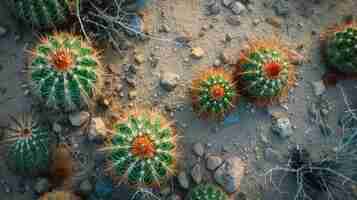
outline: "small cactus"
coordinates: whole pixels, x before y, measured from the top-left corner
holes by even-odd
[[[192,92],[191,90],[193,106],[196,111],[201,115],[205,115],[215,117],[221,117],[225,114],[232,110],[237,99],[237,93],[233,79],[233,75],[227,72],[222,69],[209,68],[208,70],[201,72],[197,78],[193,80],[192,85]]]
[[[91,100],[99,90],[98,89],[100,83],[101,67],[96,51],[91,47],[79,38],[67,33],[59,33],[43,38],[41,41],[35,48],[32,53],[33,55],[30,67],[30,83],[32,91],[35,97],[39,98],[47,107],[57,109],[62,109],[66,111],[77,110],[84,106],[88,106],[91,102]]]
[[[175,149],[176,151],[175,133],[175,129],[170,126],[163,116],[157,113],[148,111],[139,112],[135,111],[130,113],[127,117],[114,125],[114,134],[109,149],[111,152],[109,157],[113,178],[117,177],[128,182],[129,184],[141,187],[149,187],[154,185],[158,185],[162,182],[165,181],[173,174],[175,165],[176,158]]]
[[[7,157],[7,162],[10,169],[22,175],[36,175],[48,169],[50,160],[50,154],[51,150],[50,145],[50,133],[48,127],[45,126],[39,123],[36,119],[32,119],[31,115],[25,116],[20,120],[12,117],[13,121],[13,127],[9,128],[8,135],[10,140],[15,141],[9,145],[9,149]]]
[[[272,39],[271,41],[265,40],[257,40],[251,42],[249,48],[242,52],[240,60],[238,64],[238,76],[244,86],[245,92],[251,97],[263,99],[270,99],[283,96],[286,96],[289,87],[294,83],[295,77],[294,69],[289,59],[289,51],[280,45],[279,41]]]
[[[228,200],[228,196],[222,189],[217,186],[210,184],[201,184],[197,186],[188,194],[187,200]]]
[[[39,198],[39,200],[80,200],[80,198],[72,193],[67,191],[51,191],[53,192],[46,193]]]
[[[11,0],[16,14],[21,20],[38,28],[51,28],[56,26],[61,25],[67,21],[70,15],[71,5],[70,5],[72,0],[31,0]]]
[[[334,68],[341,72],[348,73],[357,73],[357,25],[353,23],[348,23],[338,27],[336,27],[327,34],[325,52],[326,59],[329,65]]]

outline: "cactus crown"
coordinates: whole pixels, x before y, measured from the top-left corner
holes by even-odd
[[[357,73],[357,26],[345,25],[346,26],[340,29],[342,30],[338,30],[332,34],[332,36],[328,39],[327,44],[326,54],[328,63],[333,67],[337,68],[339,71],[347,73],[352,73],[350,72]]]
[[[113,175],[127,180],[130,184],[142,186],[149,186],[155,184],[159,184],[167,178],[173,173],[175,160],[175,151],[176,145],[174,137],[174,129],[169,126],[164,118],[159,115],[159,114],[151,112],[144,112],[142,113],[138,113],[130,114],[129,117],[122,122],[115,124],[115,134],[112,139],[110,150],[111,150],[110,159],[113,170]]]
[[[219,69],[210,69],[202,73],[201,73],[199,77],[193,81],[193,89],[192,94],[193,102],[197,108],[200,113],[207,113],[213,115],[220,115],[225,113],[229,111],[232,107],[237,95],[234,85],[232,76],[224,71]]]
[[[28,23],[36,27],[41,28],[48,28],[63,24],[68,18],[70,14],[70,0],[48,0],[44,1],[34,0],[12,0],[14,3],[15,11],[19,18]]]
[[[210,184],[202,184],[197,186],[189,193],[188,200],[228,200],[228,196],[222,189],[217,186]]]
[[[84,105],[88,105],[91,97],[93,97],[100,82],[100,66],[96,51],[78,38],[69,34],[63,33],[59,33],[47,37],[41,40],[40,44],[36,46],[33,52],[33,56],[30,68],[31,84],[34,95],[42,100],[49,108],[61,108],[65,110],[74,110],[78,109]]]
[[[48,169],[49,165],[50,150],[49,143],[50,137],[48,128],[39,124],[37,121],[32,119],[31,116],[25,116],[20,120],[13,118],[14,123],[14,127],[9,129],[9,137],[16,140],[9,146],[8,157],[8,162],[9,168],[21,174],[27,175],[30,174],[36,174],[43,171]]]
[[[240,66],[242,69],[242,74],[241,76],[246,85],[247,92],[251,95],[257,97],[269,97],[267,98],[278,96],[282,92],[283,88],[287,85],[289,77],[289,65],[288,61],[284,59],[279,51],[273,49],[265,48],[261,48],[252,52],[245,56]]]

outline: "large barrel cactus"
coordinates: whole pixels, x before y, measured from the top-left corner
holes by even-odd
[[[147,187],[157,185],[167,180],[174,172],[176,157],[176,151],[175,130],[160,114],[149,111],[136,111],[130,113],[126,118],[114,125],[114,134],[109,147],[110,153],[109,159],[114,180],[117,178],[127,181],[129,184],[141,187]]]
[[[13,118],[13,126],[8,130],[8,134],[9,140],[14,141],[9,144],[9,148],[7,158],[7,162],[10,169],[19,174],[24,175],[37,175],[37,174],[45,171],[49,169],[50,155],[51,150],[50,145],[50,135],[49,128],[39,123],[36,119],[32,119],[31,115],[26,115],[20,120]]]
[[[227,200],[229,199],[228,196],[222,189],[215,185],[209,184],[201,184],[197,186],[188,194],[187,200]]]
[[[80,200],[80,198],[72,193],[67,191],[51,191],[53,192],[46,193],[38,199],[41,200]]]
[[[207,115],[211,117],[221,117],[225,114],[232,110],[237,99],[237,93],[233,79],[233,75],[221,69],[214,68],[210,68],[200,73],[199,73],[198,77],[193,80],[192,85],[192,100],[194,108],[200,115]]]
[[[96,52],[94,49],[79,38],[67,33],[59,33],[43,38],[39,44],[35,48],[32,53],[33,55],[30,66],[30,82],[32,93],[44,103],[48,108],[62,109],[66,111],[71,110],[77,110],[83,106],[88,106],[95,95],[99,90],[101,70],[101,66]]]
[[[71,0],[9,0],[13,5],[15,14],[21,19],[25,22],[34,26],[38,28],[48,28],[55,27],[64,23],[67,21],[70,15]]]
[[[334,29],[325,36],[327,36],[326,40],[325,53],[326,59],[330,67],[333,67],[341,72],[348,73],[357,73],[357,25],[352,23],[348,23],[350,24],[345,24]]]

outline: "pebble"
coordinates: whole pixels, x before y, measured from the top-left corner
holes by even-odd
[[[166,33],[170,32],[170,27],[166,24],[162,24],[159,30],[161,32]]]
[[[191,49],[191,55],[192,57],[197,59],[201,59],[205,54],[204,50],[200,47],[195,47]]]
[[[239,26],[241,24],[240,17],[240,16],[235,15],[231,15],[226,18],[227,23],[233,26]]]
[[[238,54],[238,50],[233,48],[227,48],[223,50],[221,54],[221,61],[222,59],[223,63],[228,64],[236,64],[238,61],[239,56],[237,56]]]
[[[143,64],[145,61],[145,56],[142,54],[137,54],[137,56],[136,54],[134,58],[136,63],[139,64]]]
[[[269,24],[276,28],[281,28],[282,24],[282,19],[281,19],[277,17],[273,16],[274,17],[267,17],[265,21]]]
[[[234,14],[239,15],[245,12],[246,10],[246,9],[245,5],[238,1],[236,2],[234,2],[231,6],[231,10],[232,10]]]
[[[160,84],[165,90],[170,91],[174,90],[178,84],[179,79],[180,79],[179,75],[175,74],[176,73],[167,72],[163,72],[160,77]]]
[[[234,156],[229,158],[218,168],[214,174],[214,178],[217,183],[222,186],[223,189],[228,193],[233,193],[239,190],[240,188],[241,180],[244,175],[245,169],[245,164],[242,160],[242,159],[236,156]]]
[[[185,189],[188,189],[190,185],[188,176],[187,175],[184,171],[182,171],[178,174],[177,179],[178,177],[178,181],[181,187]]]
[[[107,130],[104,122],[102,118],[98,117],[92,119],[91,124],[88,135],[90,141],[94,141],[99,143],[103,142],[107,135]]]
[[[280,136],[280,137],[285,138],[290,137],[293,133],[293,131],[292,126],[288,117],[282,117],[284,116],[277,118],[276,118],[273,120],[272,131]]]
[[[288,15],[289,14],[289,10],[288,3],[290,3],[286,0],[275,0],[273,3],[273,8],[275,12],[278,16],[284,16],[284,17]]]
[[[220,67],[222,64],[220,59],[215,59],[215,60],[213,64],[214,67]]]
[[[193,146],[193,151],[197,156],[202,157],[204,155],[205,151],[204,147],[202,143],[195,143]]]
[[[71,113],[73,114],[69,115],[69,119],[71,123],[71,125],[79,127],[79,126],[83,125],[83,123],[87,121],[90,115],[89,113],[85,111],[80,111],[82,112]]]
[[[223,162],[222,158],[218,156],[208,156],[206,161],[206,165],[207,169],[214,171],[215,170],[220,166]]]
[[[42,194],[49,191],[50,185],[49,181],[47,180],[49,179],[43,178],[39,178],[34,187],[36,192],[36,193],[41,194]]]
[[[312,81],[312,85],[314,93],[316,96],[320,96],[325,93],[326,89],[326,88],[322,80],[313,82]]]
[[[129,99],[132,100],[136,99],[137,95],[137,91],[135,90],[131,90],[133,91],[130,91],[128,95],[129,95]]]
[[[192,169],[191,174],[192,178],[196,184],[200,184],[201,182],[203,177],[201,167],[199,164],[195,164],[193,168]]]
[[[55,122],[52,127],[52,130],[56,133],[61,133],[62,129],[61,125],[56,122]]]
[[[229,8],[231,5],[235,0],[222,0],[222,4],[226,7]]]
[[[218,15],[220,13],[221,9],[218,3],[217,2],[213,4],[209,6],[208,5],[208,10],[210,15]]]

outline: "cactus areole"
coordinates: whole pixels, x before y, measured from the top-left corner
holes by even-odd
[[[141,186],[148,186],[160,184],[160,182],[165,181],[173,173],[175,161],[175,150],[176,144],[174,138],[174,129],[169,126],[164,118],[159,115],[160,114],[149,112],[131,114],[127,119],[115,125],[115,133],[113,136],[111,144],[109,148],[111,150],[110,157],[110,162],[112,165],[113,171],[113,175],[128,181],[129,184]]]

